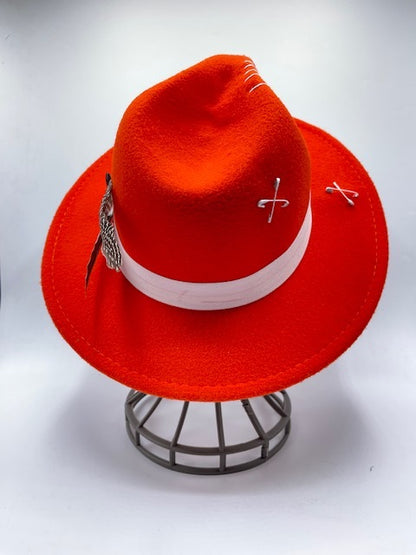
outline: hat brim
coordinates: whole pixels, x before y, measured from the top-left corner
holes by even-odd
[[[98,232],[98,210],[105,187],[105,173],[111,171],[111,150],[98,159],[79,179],[65,196],[50,227],[42,262],[42,285],[47,307],[59,331],[69,344],[92,366],[128,387],[158,396],[191,401],[225,401],[264,395],[290,386],[312,375],[330,364],[352,344],[366,326],[374,311],[382,291],[387,269],[388,251],[387,231],[382,207],[373,183],[360,163],[342,144],[322,130],[297,120],[311,157],[312,232],[306,254],[292,276],[270,295],[249,305],[233,309],[203,312],[172,307],[146,297],[129,283],[122,274],[108,269],[102,256],[97,258],[87,290],[85,284],[86,267]],[[331,195],[324,190],[334,182],[360,193],[352,207],[338,193]]]

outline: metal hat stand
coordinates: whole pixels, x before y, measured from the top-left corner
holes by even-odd
[[[249,469],[264,463],[279,451],[287,440],[290,430],[291,402],[286,390],[261,397],[236,401],[205,403],[172,400],[148,395],[131,389],[125,403],[126,428],[130,439],[136,448],[152,461],[168,469],[185,473],[201,475],[217,475],[237,472]]]

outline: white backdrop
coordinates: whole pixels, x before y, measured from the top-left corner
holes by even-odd
[[[0,373],[0,554],[118,554],[123,552],[159,554],[257,553],[261,552],[329,554],[416,554],[416,464],[415,217],[414,168],[416,4],[413,0],[307,0],[113,1],[0,0],[0,253],[2,281]],[[127,390],[87,366],[61,339],[45,310],[39,284],[41,254],[48,226],[62,197],[87,166],[112,145],[119,120],[130,101],[145,88],[214,53],[241,53],[252,57],[263,76],[295,116],[322,127],[342,141],[361,160],[375,182],[384,204],[390,232],[391,261],[385,292],[373,320],[355,345],[327,370],[290,389],[294,410],[292,435],[283,451],[265,465],[244,473],[220,477],[199,477],[176,474],[153,465],[134,450],[125,434],[122,407]]]

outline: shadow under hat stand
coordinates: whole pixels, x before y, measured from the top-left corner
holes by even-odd
[[[289,436],[290,428],[291,404],[288,394],[285,390],[260,397],[235,401],[202,403],[185,401],[177,401],[149,395],[132,389],[128,394],[125,404],[126,427],[129,438],[137,449],[153,462],[171,470],[185,473],[203,475],[214,475],[231,473],[246,470],[264,463],[281,449]],[[202,447],[201,442],[211,444]]]

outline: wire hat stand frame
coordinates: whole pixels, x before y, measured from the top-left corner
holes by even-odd
[[[126,427],[129,438],[137,449],[152,461],[168,469],[189,474],[206,475],[216,475],[232,473],[246,470],[264,463],[279,451],[287,441],[290,431],[291,404],[289,396],[285,390],[258,398],[235,401],[208,403],[200,403],[185,401],[176,401],[148,395],[131,389],[125,403]],[[201,439],[211,446],[199,446]],[[205,415],[197,412],[198,408],[205,411]],[[208,442],[207,429],[212,434]],[[175,404],[175,416],[172,415],[172,408]],[[192,440],[185,442],[190,434]]]

